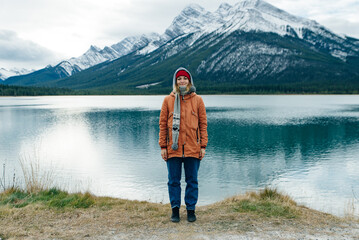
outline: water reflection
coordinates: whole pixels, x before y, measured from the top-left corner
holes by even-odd
[[[256,188],[268,185],[276,186],[295,197],[301,203],[323,210],[339,214],[346,204],[343,199],[353,199],[353,192],[359,192],[357,184],[359,177],[354,174],[359,169],[358,158],[359,154],[358,133],[358,122],[352,118],[314,118],[297,125],[250,124],[236,120],[219,121],[215,120],[209,122],[210,149],[208,149],[211,166],[205,171],[208,178],[221,180],[231,183],[227,186],[236,186],[242,188],[236,190],[231,188],[229,192],[237,191],[242,192],[250,188]],[[212,191],[224,192],[218,186]]]

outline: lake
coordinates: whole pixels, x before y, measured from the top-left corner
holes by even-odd
[[[215,96],[203,96],[207,111],[209,140],[205,158],[202,160],[199,172],[199,205],[206,205],[246,191],[262,189],[266,186],[275,187],[289,195],[299,203],[315,209],[339,215],[351,212],[353,207],[358,215],[359,198],[359,95],[272,95],[259,96],[255,95]],[[158,143],[159,129],[158,125],[160,110],[164,96],[55,96],[51,97],[0,97],[0,163],[5,163],[6,179],[9,184],[15,174],[18,184],[22,184],[20,160],[26,165],[32,160],[40,163],[41,172],[51,172],[55,184],[71,191],[90,191],[96,195],[168,203],[166,163],[161,159]]]

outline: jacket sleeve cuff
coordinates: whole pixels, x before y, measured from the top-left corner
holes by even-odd
[[[167,146],[161,146],[161,149],[167,149]]]
[[[206,146],[201,146],[202,149],[206,149]]]

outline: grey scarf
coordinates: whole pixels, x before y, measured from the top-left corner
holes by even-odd
[[[195,86],[191,86],[190,90],[188,91],[186,91],[186,86],[180,86],[179,89],[180,89],[180,93],[175,93],[174,111],[173,116],[172,136],[172,142],[173,140],[172,148],[173,150],[177,150],[178,148],[178,141],[180,126],[180,96],[185,97],[183,96],[189,94],[196,91]]]

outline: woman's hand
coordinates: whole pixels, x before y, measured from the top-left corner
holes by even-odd
[[[201,148],[200,155],[200,159],[204,159],[202,158],[205,156],[206,150],[205,148]]]
[[[167,160],[167,149],[163,148],[165,149],[161,149],[161,156],[166,162]]]

